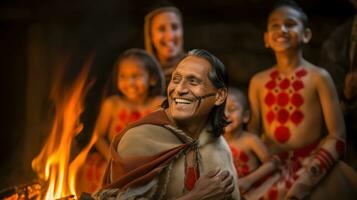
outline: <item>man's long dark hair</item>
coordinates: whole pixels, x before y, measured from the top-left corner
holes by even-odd
[[[215,88],[219,89],[223,88],[228,89],[228,76],[226,68],[224,64],[216,57],[207,51],[200,49],[193,49],[184,56],[179,63],[184,59],[189,56],[195,56],[207,60],[211,65],[211,69],[208,76],[209,80],[211,81]],[[209,115],[209,120],[211,124],[212,128],[212,134],[217,137],[224,134],[224,127],[229,123],[225,116],[225,112],[226,99],[222,104],[218,106],[214,106]],[[167,98],[162,104],[162,108],[168,108],[169,106]]]

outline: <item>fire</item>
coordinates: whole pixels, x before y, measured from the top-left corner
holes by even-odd
[[[59,199],[63,197],[73,196],[73,198],[77,198],[76,189],[76,175],[80,166],[83,164],[89,151],[97,139],[96,135],[94,133],[89,143],[75,158],[72,162],[70,162],[71,146],[74,137],[82,130],[83,126],[80,122],[80,116],[83,111],[83,103],[85,95],[89,87],[87,82],[88,76],[89,66],[91,62],[87,62],[80,74],[71,87],[64,92],[60,92],[60,81],[57,80],[57,83],[52,91],[52,97],[54,98],[55,110],[55,115],[52,128],[49,137],[40,153],[32,162],[32,168],[37,172],[40,179],[45,181],[48,187],[45,195],[39,198],[48,200]]]

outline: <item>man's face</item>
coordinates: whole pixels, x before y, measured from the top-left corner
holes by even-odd
[[[169,113],[176,122],[193,123],[197,123],[198,120],[206,120],[211,110],[214,106],[223,103],[220,96],[220,92],[213,85],[208,76],[211,69],[211,64],[207,61],[205,59],[193,56],[188,56],[179,63],[173,74],[167,90],[169,106]],[[200,99],[199,98],[207,95],[210,97]]]

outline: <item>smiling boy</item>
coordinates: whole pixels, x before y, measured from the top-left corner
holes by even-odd
[[[258,134],[263,134],[271,152],[275,154],[270,162],[263,165],[261,169],[268,169],[261,177],[265,179],[259,185],[253,186],[245,195],[245,199],[303,199],[310,195],[315,187],[319,188],[320,184],[326,186],[320,182],[323,178],[341,171],[341,165],[339,161],[345,152],[345,129],[342,114],[339,108],[336,90],[330,75],[323,69],[312,64],[303,58],[302,46],[309,42],[312,35],[308,25],[307,16],[299,6],[293,1],[280,1],[274,8],[268,18],[267,30],[264,35],[265,45],[274,51],[276,62],[275,66],[257,74],[251,80],[249,91],[249,97],[252,108],[252,119],[249,126],[249,130]],[[334,188],[344,187],[342,183],[347,183],[342,181],[334,183]],[[320,193],[325,197],[316,199],[333,199],[333,196]],[[338,190],[328,190],[332,194]],[[263,170],[258,170],[254,173],[261,173]],[[346,175],[340,172],[341,178]],[[347,197],[352,194],[347,193]],[[271,168],[272,163],[275,167]]]

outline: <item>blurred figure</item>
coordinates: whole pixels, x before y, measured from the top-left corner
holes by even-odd
[[[357,158],[356,154],[357,150],[357,123],[355,123],[357,120],[357,0],[349,0],[355,9],[355,15],[350,19],[336,29],[324,43],[322,48],[320,64],[322,66],[330,73],[337,87],[338,95],[339,93],[341,107],[344,114],[348,144],[346,160],[355,169],[357,169]]]
[[[183,57],[184,53],[183,46],[183,30],[182,15],[180,11],[175,7],[169,5],[165,5],[154,9],[145,16],[144,33],[145,47],[146,51],[153,55],[157,58],[160,63],[165,75],[166,81],[166,86],[167,86],[171,78],[172,73],[179,60]]]
[[[83,167],[79,189],[82,191],[92,193],[100,187],[102,183],[102,179],[107,163],[110,158],[110,152],[109,145],[115,136],[123,130],[129,124],[138,120],[159,108],[163,100],[162,93],[164,86],[164,81],[161,69],[155,58],[150,55],[143,49],[129,49],[122,54],[118,59],[114,67],[113,78],[114,86],[116,93],[106,98],[102,104],[100,113],[97,119],[94,134],[98,134],[98,139],[95,145],[97,152],[90,154],[84,167]]]
[[[237,172],[239,178],[241,178],[247,175],[253,171],[262,163],[269,159],[269,154],[267,149],[265,145],[256,134],[248,133],[250,132],[245,131],[244,126],[248,123],[250,116],[250,111],[247,98],[241,91],[235,88],[231,87],[228,90],[227,102],[225,111],[227,118],[230,123],[225,127],[225,131],[224,135],[229,145],[232,152],[233,159]],[[241,183],[241,179],[240,179],[239,183]]]
[[[273,154],[271,161],[265,163],[251,174],[262,177],[242,196],[246,199],[303,199],[307,198],[316,199],[354,199],[356,194],[356,183],[357,177],[354,171],[340,160],[345,151],[345,128],[342,113],[338,105],[338,98],[334,84],[328,72],[304,59],[302,46],[310,41],[312,34],[308,26],[308,19],[304,11],[292,0],[278,1],[270,13],[267,22],[267,29],[264,35],[265,45],[274,51],[276,62],[274,66],[253,76],[249,88],[249,98],[253,115],[249,125],[249,131],[259,134],[263,134],[269,149]]]

